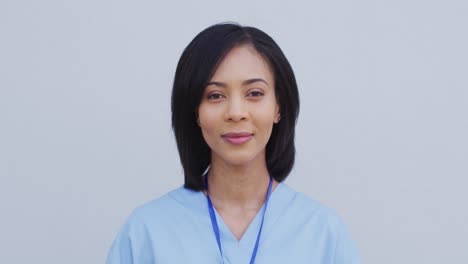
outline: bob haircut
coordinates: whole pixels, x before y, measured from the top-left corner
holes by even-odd
[[[189,44],[183,52],[177,66],[173,85],[171,106],[172,110],[172,124],[183,169],[185,180],[184,187],[190,189],[198,191],[205,189],[203,178],[203,174],[211,162],[211,151],[204,139],[200,128],[197,123],[197,113],[207,84],[211,79],[217,68],[230,50],[236,47],[244,45],[251,45],[265,60],[269,65],[274,77],[275,85],[275,95],[281,112],[281,121],[273,126],[272,133],[266,147],[266,161],[269,174],[280,183],[288,176],[294,164],[295,156],[295,147],[294,143],[295,127],[299,112],[299,96],[294,73],[288,61],[280,48],[271,37],[257,28],[244,26],[233,23],[224,23],[211,26],[199,33]]]

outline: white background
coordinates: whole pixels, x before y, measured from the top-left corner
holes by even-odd
[[[367,0],[351,1],[185,1],[0,1],[0,263],[102,263],[118,230],[132,209],[181,185],[183,178],[170,122],[170,96],[175,67],[183,49],[199,31],[217,22],[232,21],[255,26],[270,34],[282,48],[294,68],[300,90],[301,110],[297,131],[297,164],[286,183],[337,210],[347,225],[358,246],[364,263],[468,263],[468,18],[468,4],[464,1]]]

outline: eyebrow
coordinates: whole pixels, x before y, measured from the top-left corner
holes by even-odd
[[[254,79],[249,79],[242,82],[242,85],[248,85],[257,82],[262,82],[269,86],[269,85],[264,79],[260,78],[252,78]],[[213,81],[214,82],[208,82],[206,86],[213,85],[218,86],[223,88],[227,87],[227,85],[226,83]]]

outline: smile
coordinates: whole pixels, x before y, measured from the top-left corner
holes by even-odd
[[[227,133],[222,135],[222,138],[227,142],[231,144],[238,145],[243,144],[249,141],[253,136],[253,134],[244,132],[240,132],[242,133]]]

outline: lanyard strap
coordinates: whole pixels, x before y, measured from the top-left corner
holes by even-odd
[[[224,259],[221,244],[219,229],[217,222],[216,217],[212,203],[208,193],[208,174],[206,174],[205,179],[205,185],[207,192],[206,197],[207,195],[207,199],[210,217],[213,229],[217,241],[218,247],[224,264]],[[260,227],[257,237],[257,238],[253,251],[250,261],[250,264],[254,264],[258,248],[260,237],[262,231],[264,220],[266,210],[271,192],[272,184],[272,178],[270,175],[270,179],[267,194],[264,208]]]

